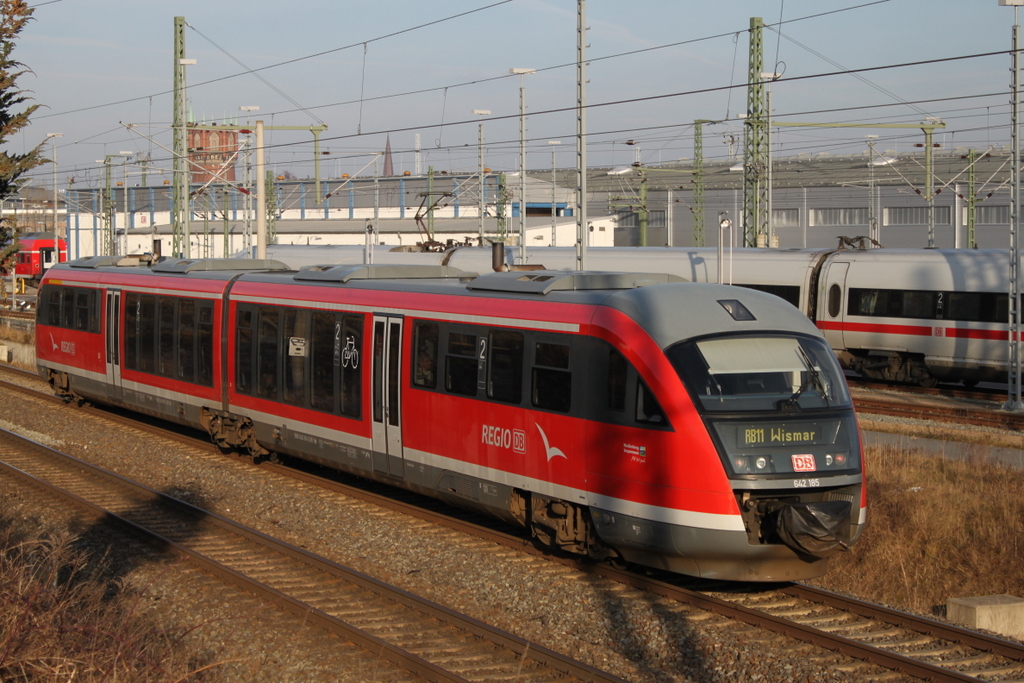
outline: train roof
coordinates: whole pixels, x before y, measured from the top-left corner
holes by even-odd
[[[409,294],[438,294],[463,297],[602,306],[619,310],[642,326],[662,348],[682,340],[710,334],[774,330],[819,335],[816,327],[796,309],[775,296],[748,289],[714,284],[690,283],[675,275],[660,273],[531,270],[478,274],[449,266],[431,265],[393,265],[387,264],[310,266],[294,272],[278,261],[219,259],[165,260],[146,267],[136,260],[109,256],[83,259],[53,267],[48,274],[60,278],[59,272],[98,273],[108,283],[111,275],[182,278],[183,282],[233,279],[243,291],[262,285],[320,287],[331,289],[388,291]],[[537,317],[544,318],[543,309],[537,309]]]
[[[831,262],[846,262],[851,264],[846,279],[847,287],[877,288],[883,281],[885,288],[893,289],[956,291],[1008,291],[1008,250],[926,249],[873,249],[869,250],[854,250],[838,252],[831,257]]]
[[[36,241],[47,241],[52,242],[59,239],[55,233],[51,232],[33,232],[19,235],[18,240],[20,243],[28,245],[29,244]],[[60,238],[60,242],[64,242],[64,240]]]
[[[446,266],[409,266],[377,264],[369,266],[331,266],[307,267],[294,274],[267,272],[247,274],[240,282],[282,284],[285,278],[292,284],[332,286],[412,293],[494,298],[523,301],[581,304],[614,308],[635,320],[664,348],[681,340],[711,334],[775,330],[821,336],[816,327],[796,309],[778,297],[749,289],[723,285],[687,282],[678,276],[663,273],[551,271],[545,270],[501,272],[481,275]]]

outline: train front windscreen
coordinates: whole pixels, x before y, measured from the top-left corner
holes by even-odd
[[[704,415],[718,442],[729,470],[734,477],[775,476],[806,478],[859,471],[859,443],[851,399],[841,370],[833,352],[823,340],[811,337],[775,334],[712,336],[680,343],[666,350],[668,357]]]

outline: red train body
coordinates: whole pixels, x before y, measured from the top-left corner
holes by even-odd
[[[70,400],[87,400],[120,405],[205,429],[217,443],[259,455],[285,453],[486,511],[524,526],[540,543],[599,558],[614,557],[692,575],[726,579],[777,580],[808,578],[824,572],[828,556],[857,538],[867,515],[860,439],[842,373],[821,334],[800,313],[772,295],[737,288],[677,282],[671,276],[549,272],[501,273],[476,277],[444,267],[313,267],[296,272],[270,261],[166,261],[152,265],[116,265],[117,258],[96,257],[54,267],[46,274],[40,294],[37,352],[40,374]]]
[[[67,261],[68,256],[66,242],[52,233],[44,232],[40,233],[30,233],[20,236],[15,273],[16,278],[28,280],[32,285],[38,285],[47,269],[58,263]]]

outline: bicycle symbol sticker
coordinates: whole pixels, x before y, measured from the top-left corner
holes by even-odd
[[[346,345],[342,351],[342,360],[341,364],[343,368],[351,367],[353,369],[357,369],[359,362],[359,353],[355,346],[355,341],[354,336],[346,336]]]

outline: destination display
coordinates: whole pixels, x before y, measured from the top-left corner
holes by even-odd
[[[819,473],[815,479],[800,478],[792,481],[792,487],[815,487],[821,485],[820,477],[850,470],[856,466],[856,458],[850,459],[856,453],[855,426],[852,417],[847,419],[800,419],[781,422],[734,420],[722,421],[715,424],[715,430],[727,455],[726,462],[732,473],[739,476],[760,474],[793,475],[804,477],[812,473]]]
[[[822,440],[823,431],[820,425],[814,424],[809,427],[805,425],[798,429],[793,429],[786,427],[747,427],[742,429],[742,438],[737,440],[741,444],[747,446],[780,445],[811,445],[828,443]]]
[[[768,448],[785,448],[835,445],[840,428],[840,421],[832,419],[826,420],[798,420],[783,422],[751,422],[737,421],[721,422],[716,425],[718,433],[729,451]]]

